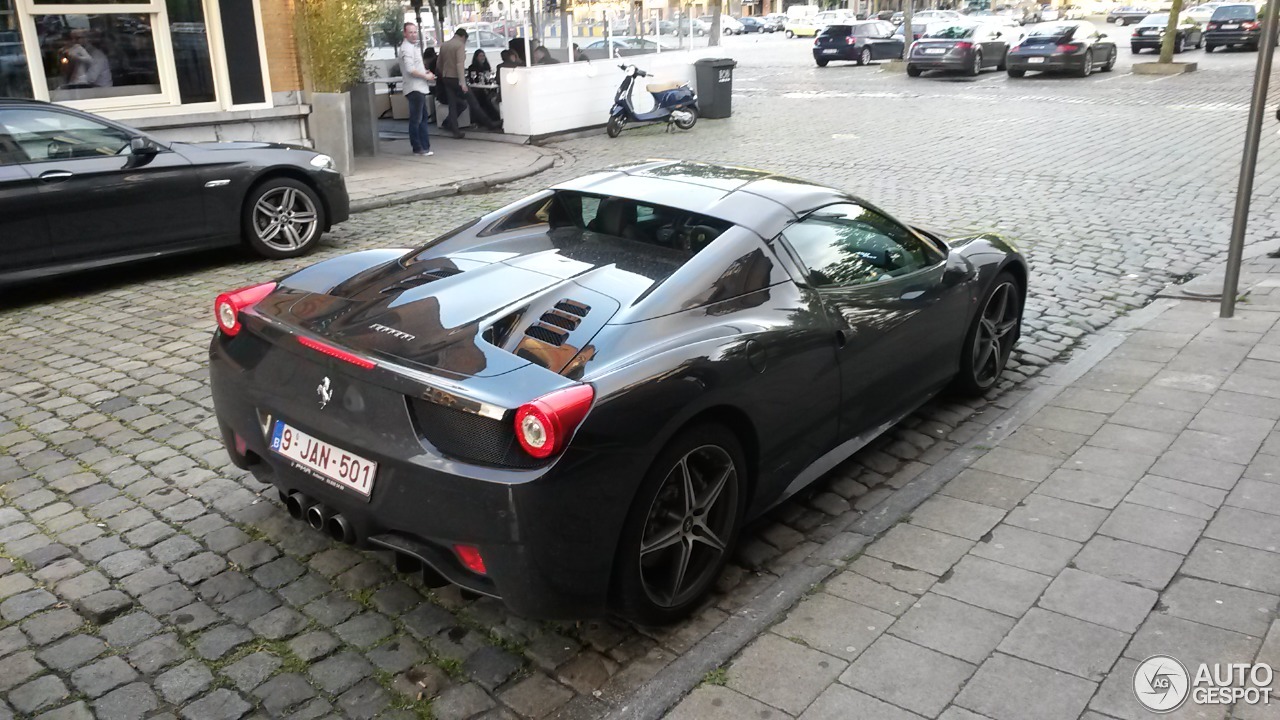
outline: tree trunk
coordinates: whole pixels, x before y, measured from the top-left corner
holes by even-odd
[[[1182,4],[1182,0],[1172,0],[1172,5],[1169,13],[1169,17],[1164,36],[1162,40],[1159,63],[1172,63],[1176,41],[1178,22]]]
[[[720,0],[713,0],[712,15],[712,20],[709,44],[712,46],[718,46],[720,43],[721,21],[721,5]]]

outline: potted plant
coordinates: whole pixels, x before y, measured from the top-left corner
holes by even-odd
[[[363,77],[367,37],[367,25],[376,19],[377,5],[369,0],[299,0],[296,6],[296,37],[309,84],[311,111],[308,123],[316,149],[333,157],[336,168],[345,175],[350,173],[354,162],[353,153],[351,101],[347,91]]]

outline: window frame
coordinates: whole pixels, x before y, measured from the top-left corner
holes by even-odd
[[[214,111],[267,109],[273,107],[271,86],[260,0],[251,0],[255,19],[257,45],[263,85],[264,102],[235,104],[232,97],[219,3],[215,0],[201,0],[215,94],[214,101],[183,104],[181,100],[176,59],[166,0],[137,0],[129,2],[80,4],[39,3],[34,0],[16,0],[15,6],[34,99],[94,113],[169,108],[176,114],[191,114]],[[150,15],[160,93],[156,93],[73,100],[51,100],[38,38],[37,18],[42,15]]]
[[[905,223],[871,203],[853,198],[844,198],[812,209],[788,224],[768,244],[781,246],[794,269],[793,279],[800,285],[822,292],[840,292],[887,286],[903,280],[915,279],[919,275],[935,270],[946,263],[951,250],[941,239]],[[918,240],[928,251],[931,261],[911,272],[881,281],[862,282],[854,284],[825,286],[815,285],[810,276],[813,270],[795,248],[786,236],[788,230],[826,209],[835,206],[852,204],[875,213],[890,223],[902,229],[910,236]]]

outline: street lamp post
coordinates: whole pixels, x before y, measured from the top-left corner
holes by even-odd
[[[1274,2],[1267,6],[1267,12],[1264,20],[1248,121],[1242,162],[1228,253],[1227,266],[1220,306],[1220,318],[1231,318],[1234,314],[1250,203],[1266,100],[1279,12],[1273,6]]]

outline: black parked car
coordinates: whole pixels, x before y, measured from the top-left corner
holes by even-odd
[[[854,61],[860,65],[865,65],[875,60],[902,58],[902,39],[893,37],[894,27],[885,21],[862,21],[847,24],[828,25],[819,32],[814,42],[813,55],[817,66],[824,67],[832,60]]]
[[[268,258],[296,257],[314,249],[325,230],[347,218],[350,206],[344,182],[329,157],[310,150],[265,142],[165,143],[113,121],[58,105],[28,100],[0,99],[0,237],[4,237],[4,253],[0,255],[0,285],[28,281],[58,274],[144,260],[159,256],[243,243]]]
[[[1206,52],[1211,52],[1218,47],[1233,46],[1242,46],[1255,51],[1259,49],[1261,39],[1262,27],[1256,7],[1250,4],[1224,5],[1215,9],[1207,25],[1204,39]]]
[[[1106,22],[1115,24],[1118,26],[1123,26],[1137,23],[1153,12],[1151,9],[1143,7],[1119,7],[1109,11],[1106,16]]]
[[[973,394],[994,387],[1019,336],[1028,272],[1020,255],[999,236],[984,234],[942,240],[841,191],[759,171],[702,164],[656,161],[572,180],[466,223],[416,250],[377,249],[334,258],[271,282],[223,295],[215,303],[218,327],[210,348],[210,377],[217,418],[232,461],[278,487],[289,513],[342,540],[396,552],[399,568],[420,570],[431,586],[449,582],[497,598],[527,616],[577,618],[613,612],[647,623],[671,622],[696,607],[721,570],[742,525],[798,491],[948,385]]]
[[[738,20],[743,26],[743,34],[773,32],[773,28],[757,17],[751,16],[744,16]]]
[[[1130,40],[1131,50],[1135,54],[1148,49],[1159,52],[1165,35],[1169,18],[1168,14],[1155,14],[1144,18],[1135,28]],[[1195,21],[1184,18],[1179,18],[1174,44],[1174,51],[1179,54],[1190,48],[1199,48],[1205,45],[1203,28]]]
[[[1001,30],[986,24],[968,23],[935,24],[913,45],[907,66],[907,74],[912,77],[917,77],[927,70],[951,70],[962,71],[971,76],[977,76],[984,69],[1005,70],[1005,60],[1008,50],[1008,45]]]
[[[1113,69],[1117,59],[1117,48],[1113,40],[1099,31],[1091,23],[1082,21],[1044,23],[1034,27],[1018,45],[1010,49],[1006,61],[1007,74],[1013,78],[1021,78],[1029,70],[1047,72],[1071,72],[1082,77],[1088,77],[1096,68],[1108,73]]]

